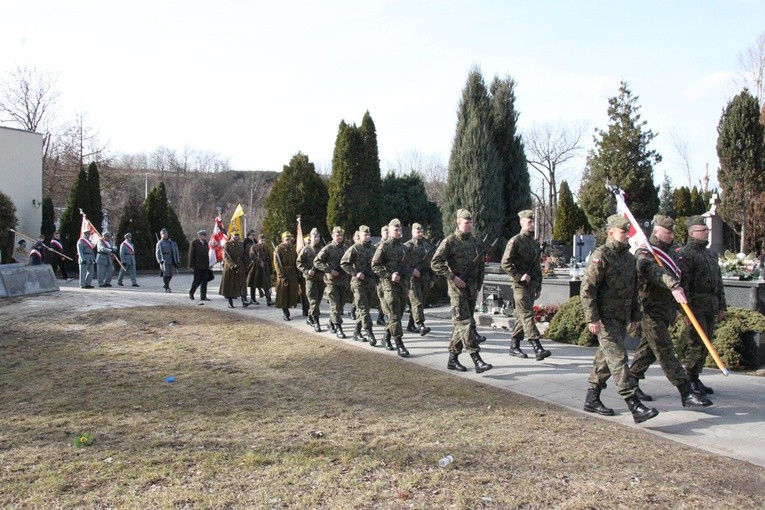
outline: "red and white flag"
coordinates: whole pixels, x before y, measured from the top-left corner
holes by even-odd
[[[89,220],[85,214],[82,214],[81,234],[80,237],[81,239],[85,238],[84,233],[86,231],[90,231],[90,236],[86,239],[92,247],[96,245],[98,241],[101,237],[98,231]]]
[[[227,238],[226,235],[226,231],[221,218],[220,215],[215,218],[212,233],[209,242],[209,266],[211,267],[215,264],[223,260],[223,247],[225,246]]]

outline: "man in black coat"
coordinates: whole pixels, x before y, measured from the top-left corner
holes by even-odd
[[[211,275],[211,271],[209,261],[209,247],[205,230],[200,230],[197,234],[197,239],[190,244],[188,259],[189,268],[193,269],[194,273],[194,279],[189,294],[190,299],[194,301],[194,295],[197,288],[200,287],[200,299],[203,301],[210,301],[207,297],[207,285]]]

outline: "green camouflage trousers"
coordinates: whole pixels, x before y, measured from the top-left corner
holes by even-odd
[[[404,289],[408,283],[405,279],[396,284],[387,278],[382,280],[382,285],[384,292],[384,297],[383,301],[385,304],[383,310],[387,309],[389,320],[387,328],[393,338],[400,338],[403,336],[402,323],[402,317],[404,313],[406,298]]]
[[[328,284],[326,290],[327,297],[330,305],[330,321],[335,324],[338,325],[342,324],[342,313],[345,302],[345,296],[347,291],[347,287],[338,285]]]
[[[354,295],[354,305],[356,308],[356,323],[360,325],[362,329],[372,329],[372,320],[370,314],[370,310],[373,302],[376,289],[373,278],[369,278],[370,282],[368,284],[366,279],[361,281],[354,278],[351,283],[351,287]]]
[[[684,362],[687,371],[689,375],[697,375],[701,373],[707,357],[708,351],[701,338],[692,324],[689,329],[689,341],[686,348]],[[700,309],[692,306],[691,309],[710,342],[712,337],[711,333],[715,328],[717,317],[717,311],[710,312],[709,310]]]
[[[638,379],[643,379],[646,371],[651,364],[658,359],[664,373],[667,378],[675,387],[688,381],[688,376],[677,358],[672,340],[668,331],[668,322],[664,318],[656,317],[649,313],[645,312],[641,323],[642,337],[639,345],[634,354],[633,361],[630,367],[631,373]]]
[[[326,285],[323,281],[319,280],[308,279],[306,282],[306,292],[309,303],[309,315],[315,317],[319,317],[320,311],[320,305]]]
[[[410,281],[409,297],[411,314],[416,324],[421,325],[425,323],[424,310],[425,296],[429,286],[430,280],[424,280],[421,278],[412,277]]]
[[[540,334],[534,320],[534,314],[533,307],[535,290],[531,289],[524,284],[515,284],[514,282],[513,287],[515,306],[514,314],[516,321],[512,333],[513,340],[522,340],[525,338],[528,340],[540,339]]]
[[[598,335],[599,346],[594,357],[593,366],[588,378],[590,387],[601,387],[612,376],[618,392],[624,398],[630,398],[634,393],[637,386],[637,381],[630,371],[628,365],[628,356],[625,344],[626,325],[623,321],[605,319],[601,321],[603,325]]]
[[[468,282],[466,289],[459,289],[452,281],[448,281],[448,294],[450,298],[451,308],[451,314],[454,325],[454,329],[449,346],[449,352],[459,354],[463,349],[469,353],[476,353],[481,350],[475,340],[472,327],[473,322],[473,311],[476,305],[478,287],[476,281]]]

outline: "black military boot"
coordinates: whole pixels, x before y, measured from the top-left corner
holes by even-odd
[[[322,332],[322,330],[320,324],[319,316],[317,315],[313,317],[313,321],[314,331],[317,332]]]
[[[342,325],[340,323],[336,323],[338,324],[335,324],[335,333],[337,338],[342,339],[346,339],[347,337],[345,333],[344,333],[342,329]]]
[[[479,352],[475,352],[470,354],[471,358],[474,361],[476,373],[481,373],[492,369],[493,366],[484,362],[481,358]]]
[[[383,338],[383,344],[386,350],[392,351],[395,350],[391,343],[391,334],[390,332],[386,330],[386,331]]]
[[[407,323],[406,331],[415,333],[419,331],[415,324],[413,317],[410,314],[408,325]]]
[[[419,325],[419,332],[420,336],[424,336],[431,332],[431,328],[425,326],[424,322]]]
[[[357,322],[353,336],[353,340],[363,342],[367,340],[366,339],[363,334],[361,330],[361,324]]]
[[[705,395],[699,394],[692,391],[690,383],[685,382],[677,386],[679,393],[680,391],[682,406],[691,408],[698,407],[708,407],[714,404]]]
[[[251,302],[248,301],[245,294],[241,296],[242,306],[245,308],[249,306],[250,306]]]
[[[336,328],[334,323],[330,321],[329,323],[328,321],[328,328],[331,333],[336,333]]]
[[[641,423],[650,419],[658,415],[659,411],[654,408],[649,408],[645,407],[637,396],[634,395],[625,399],[625,400],[632,414],[635,423]]]
[[[376,323],[381,326],[386,326],[387,324],[383,313],[380,311],[377,318]]]
[[[462,372],[466,372],[467,368],[459,362],[458,357],[458,353],[450,352],[449,355],[449,359],[447,365],[447,369],[454,370]]]
[[[229,308],[235,308],[235,307],[233,303],[233,298],[228,298],[228,304]]]
[[[366,333],[367,333],[366,337],[369,344],[369,345],[374,347],[377,343],[377,341],[374,335],[373,330],[371,327],[366,329]]]
[[[309,315],[306,317],[306,321],[307,325],[312,326],[314,326],[314,320],[313,316]]]
[[[283,308],[283,320],[286,321],[290,321],[291,319],[289,308]]]
[[[513,343],[510,351],[510,355],[513,356],[525,359],[529,356],[521,350],[520,345],[521,339],[513,339]]]
[[[601,389],[600,387],[590,387],[587,392],[584,407],[583,409],[587,412],[596,413],[605,416],[614,416],[614,410],[605,406],[600,399]]]
[[[355,321],[357,319],[356,312],[356,307],[354,306],[352,306],[350,310],[350,318]]]
[[[536,361],[540,361],[550,356],[551,352],[543,348],[539,339],[530,339],[529,342],[531,344],[536,355]]]
[[[649,395],[644,393],[642,389],[638,387],[635,392],[635,395],[642,401],[653,401],[653,397]]]
[[[690,379],[689,383],[691,388],[691,391],[699,395],[705,396],[708,394],[713,394],[713,390],[702,383],[701,382],[698,374],[688,374]]]
[[[398,337],[393,340],[395,340],[396,348],[398,352],[398,356],[403,357],[409,357],[410,355],[409,351],[408,351],[404,345],[401,337]]]
[[[472,330],[476,344],[484,343],[487,339],[487,337],[479,334],[477,327],[472,327]]]
[[[700,389],[704,391],[705,394],[709,395],[714,394],[714,390],[710,387],[706,386],[697,376],[697,381]]]

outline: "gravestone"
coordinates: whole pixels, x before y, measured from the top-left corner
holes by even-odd
[[[47,264],[32,266],[26,266],[22,264],[15,263],[0,265],[0,298],[5,297],[16,297],[41,293],[59,291],[59,287],[53,270],[51,266]]]

